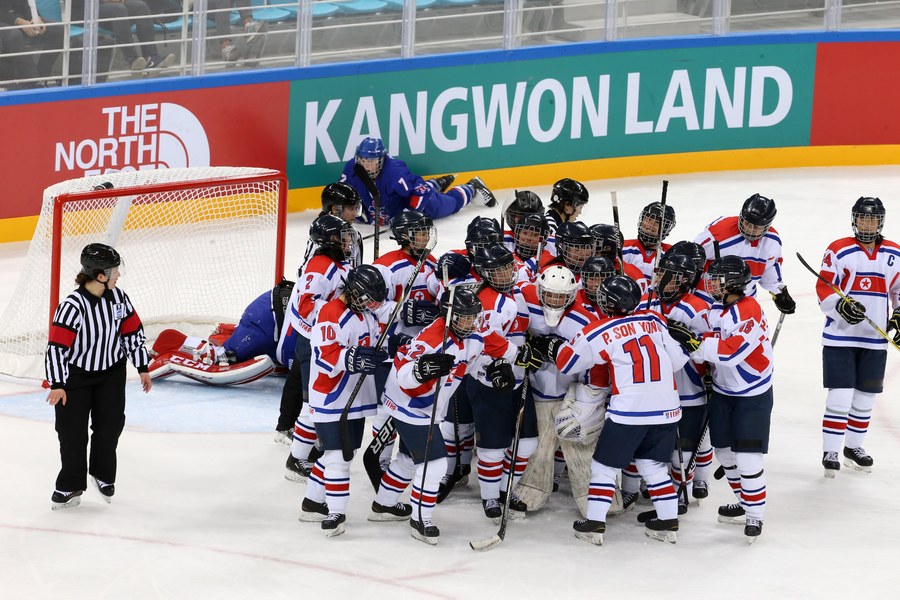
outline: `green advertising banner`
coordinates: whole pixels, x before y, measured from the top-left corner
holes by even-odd
[[[471,64],[291,81],[287,170],[291,188],[312,187],[336,180],[343,162],[351,158],[358,141],[368,135],[381,137],[392,154],[405,160],[415,173],[456,172],[615,157],[732,149],[809,145],[816,46],[811,43],[610,52],[484,64]]]

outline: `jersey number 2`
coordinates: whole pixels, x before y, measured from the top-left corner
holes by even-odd
[[[623,345],[623,349],[630,355],[633,363],[633,382],[637,384],[646,382],[646,368],[649,364],[650,374],[649,381],[656,382],[661,380],[660,369],[660,360],[655,345],[650,337],[645,336],[636,339],[632,339]],[[645,351],[647,360],[646,361],[644,355]]]

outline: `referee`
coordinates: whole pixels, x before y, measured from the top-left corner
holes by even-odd
[[[117,250],[104,244],[92,243],[84,248],[81,255],[82,270],[75,279],[78,288],[60,303],[53,317],[45,360],[45,373],[51,389],[46,401],[55,408],[55,426],[60,443],[61,467],[51,499],[53,510],[78,506],[89,474],[105,500],[110,502],[115,490],[117,444],[125,422],[126,355],[138,369],[143,390],[148,393],[152,385],[148,370],[149,360],[142,323],[126,293],[116,287],[121,260]],[[89,460],[87,456],[89,418],[92,431]]]

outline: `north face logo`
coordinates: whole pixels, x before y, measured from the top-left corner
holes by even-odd
[[[203,126],[194,114],[182,106],[172,103],[154,103],[128,106],[114,106],[100,109],[106,126],[98,137],[77,141],[57,142],[55,152],[55,171],[82,171],[76,176],[85,176],[115,172],[164,168],[210,166],[209,142]]]

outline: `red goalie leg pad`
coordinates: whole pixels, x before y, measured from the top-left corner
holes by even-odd
[[[261,355],[246,361],[227,365],[209,364],[182,355],[174,354],[170,362],[175,372],[189,378],[202,383],[215,386],[244,384],[254,381],[271,373],[274,369],[274,365],[269,357],[265,355]]]
[[[152,359],[148,367],[148,373],[152,379],[157,379],[167,377],[175,373],[174,372],[171,363],[172,358],[177,354],[190,359],[189,355],[183,353],[167,352],[166,353],[160,354]]]
[[[154,354],[161,356],[165,354],[179,351],[187,338],[185,334],[173,329],[166,329],[162,331],[154,342],[152,348]]]

